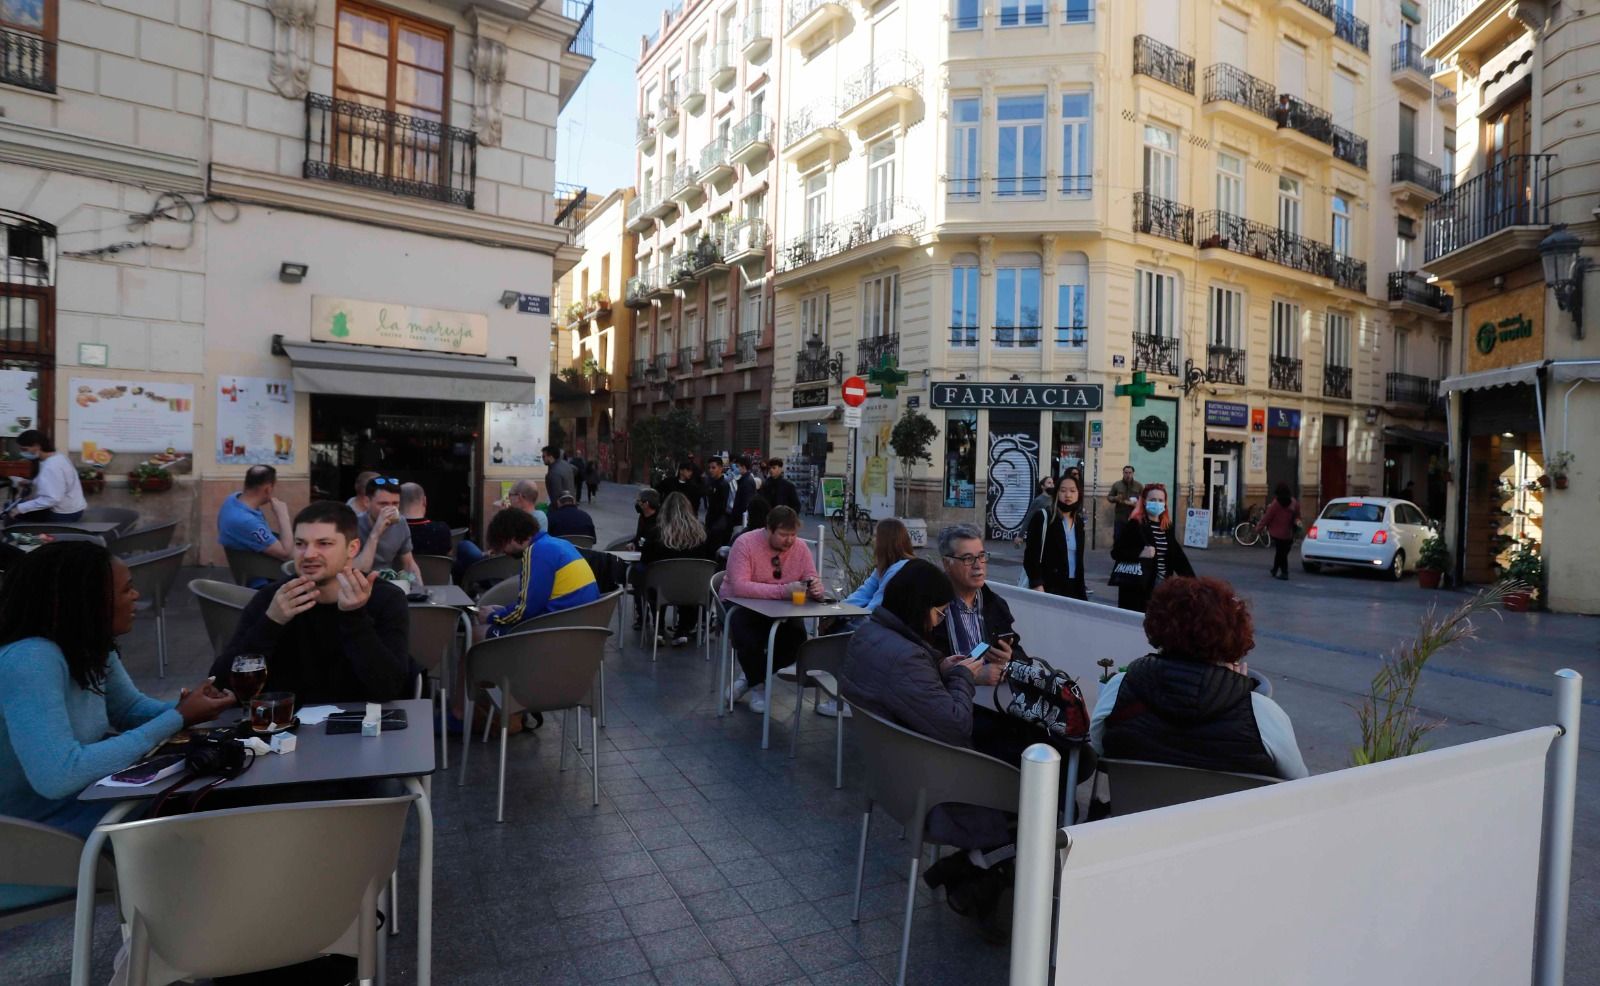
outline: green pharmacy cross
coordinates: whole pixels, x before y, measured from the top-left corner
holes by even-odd
[[[1131,398],[1131,405],[1135,407],[1141,407],[1145,405],[1146,398],[1156,395],[1156,386],[1147,380],[1146,371],[1135,371],[1132,376],[1132,382],[1128,384],[1119,384],[1114,387],[1115,397],[1127,396]]]
[[[899,385],[905,384],[910,377],[907,373],[899,369],[893,356],[884,352],[878,365],[869,370],[866,376],[869,381],[879,386],[881,396],[888,398],[896,398]]]

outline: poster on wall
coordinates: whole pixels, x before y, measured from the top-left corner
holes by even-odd
[[[1024,536],[1023,526],[1038,478],[1039,466],[1039,414],[1035,412],[1012,412],[992,411],[989,416],[988,497],[986,519],[989,539],[1014,540]]]
[[[489,460],[491,466],[542,466],[541,451],[544,443],[543,398],[532,404],[491,402],[489,428]]]
[[[38,373],[30,370],[0,370],[0,428],[6,436],[14,436],[35,426],[37,422]]]
[[[1178,441],[1178,409],[1176,401],[1151,397],[1143,408],[1132,408],[1132,431],[1129,459],[1136,471],[1137,478],[1145,484],[1160,483],[1165,485],[1169,494],[1169,502],[1174,499]]]
[[[895,512],[893,493],[896,466],[889,443],[895,419],[895,401],[881,398],[870,398],[861,408],[862,421],[857,440],[856,474],[858,505],[867,510],[875,517],[893,516]]]
[[[845,505],[846,478],[842,476],[823,476],[820,482],[821,498],[823,512],[830,515],[833,511],[842,509]]]
[[[294,455],[294,396],[291,382],[287,379],[225,376],[217,379],[217,411],[215,420],[216,460],[219,464],[280,465],[292,462]]]
[[[1208,549],[1212,524],[1212,511],[1208,508],[1190,507],[1185,510],[1185,523],[1183,533],[1183,545],[1187,548]]]
[[[193,453],[194,387],[188,384],[83,378],[71,378],[67,391],[73,400],[68,419],[68,446],[79,450],[85,462],[110,462],[110,457],[102,452],[136,453],[172,451],[178,453]]]
[[[1251,434],[1249,445],[1249,470],[1253,473],[1260,473],[1266,469],[1266,444],[1264,436]]]

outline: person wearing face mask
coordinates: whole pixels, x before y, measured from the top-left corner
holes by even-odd
[[[1056,481],[1054,477],[1045,474],[1039,481],[1037,485],[1038,493],[1030,503],[1022,526],[1025,533],[1033,526],[1036,516],[1041,513],[1048,514],[1055,497]],[[1017,543],[1019,547],[1026,548],[1025,539],[1020,539]]]
[[[1161,581],[1172,576],[1194,577],[1195,573],[1171,525],[1166,488],[1162,483],[1144,485],[1137,505],[1116,537],[1111,553],[1115,562],[1139,562],[1144,573],[1143,579],[1119,584],[1119,608],[1144,612],[1150,594]]]
[[[21,519],[32,522],[73,522],[82,518],[86,505],[77,470],[66,455],[58,452],[52,440],[40,431],[31,429],[19,434],[15,439],[23,458],[39,461],[38,473],[28,498],[13,505],[5,514],[5,520]]]
[[[1080,520],[1081,488],[1077,477],[1068,471],[1058,481],[1052,510],[1034,515],[1026,530],[1024,565],[1029,586],[1036,590],[1080,600],[1087,600],[1083,566],[1085,539]]]

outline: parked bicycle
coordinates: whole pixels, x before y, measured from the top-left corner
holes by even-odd
[[[1264,530],[1257,530],[1264,513],[1264,506],[1257,506],[1251,508],[1245,521],[1238,524],[1233,530],[1233,537],[1237,544],[1246,547],[1254,546],[1265,547],[1272,547],[1272,537]]]
[[[857,542],[864,546],[872,544],[876,522],[866,510],[852,502],[834,511],[830,518],[831,529],[834,537],[842,543],[846,536],[847,531],[853,532]]]

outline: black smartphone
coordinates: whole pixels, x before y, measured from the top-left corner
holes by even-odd
[[[995,639],[998,642],[1004,642],[1008,644],[1015,644],[1019,639],[1019,634],[1013,631],[1009,631],[997,635]]]
[[[138,763],[113,774],[110,779],[123,784],[147,784],[176,772],[181,769],[186,759],[185,754],[163,754]]]
[[[332,714],[327,717],[325,731],[328,736],[361,732],[362,723],[365,715],[364,711]],[[406,710],[402,709],[383,710],[379,727],[384,731],[393,731],[406,728],[408,724]]]

